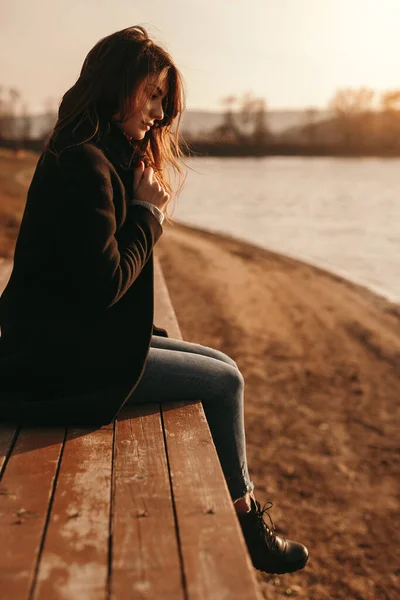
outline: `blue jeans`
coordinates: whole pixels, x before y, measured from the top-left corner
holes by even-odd
[[[226,481],[233,502],[255,488],[248,472],[244,423],[244,380],[235,362],[228,356],[220,351],[197,344],[166,337],[152,336],[148,359],[142,378],[127,403],[201,400]]]

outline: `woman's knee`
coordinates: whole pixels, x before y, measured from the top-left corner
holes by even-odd
[[[234,368],[238,369],[238,366],[236,362],[229,356],[225,353],[217,349],[204,346],[202,347],[206,349],[209,356],[227,364],[234,367]],[[201,348],[200,344],[198,347]]]
[[[237,363],[228,355],[222,352],[223,351],[218,351],[221,357],[221,360],[223,360],[228,364],[229,364],[235,368],[235,369],[239,370]]]
[[[220,350],[196,343],[172,338],[167,338],[152,336],[151,346],[155,348],[161,348],[197,354],[211,358],[213,358],[236,368],[237,369],[238,367],[235,361],[229,356]]]
[[[221,384],[228,393],[232,395],[243,392],[244,386],[244,379],[242,374],[238,368],[227,364],[227,368],[224,369],[223,374],[221,380]]]

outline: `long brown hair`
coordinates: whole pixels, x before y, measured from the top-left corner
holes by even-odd
[[[184,162],[182,148],[188,152],[188,147],[179,135],[179,127],[182,113],[185,108],[185,94],[182,77],[168,52],[151,40],[146,30],[140,26],[133,26],[116,32],[100,40],[90,51],[84,61],[78,80],[64,95],[59,107],[58,119],[46,143],[44,153],[50,152],[57,155],[55,142],[58,135],[73,124],[78,125],[84,123],[90,135],[77,143],[84,143],[102,134],[102,130],[113,120],[113,115],[120,112],[121,120],[128,119],[132,98],[139,94],[149,77],[155,80],[166,73],[168,89],[163,105],[164,118],[153,125],[142,141],[131,141],[137,146],[147,165],[152,167],[159,182],[172,197],[181,191],[186,177],[181,166]],[[166,167],[171,166],[181,182],[177,190],[173,190]]]

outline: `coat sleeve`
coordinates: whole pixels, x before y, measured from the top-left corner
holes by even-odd
[[[61,248],[62,268],[79,296],[80,304],[102,309],[110,307],[122,297],[140,274],[163,230],[161,225],[150,211],[141,206],[128,206],[126,220],[123,226],[123,235],[116,239],[116,222],[110,166],[101,151],[92,145],[86,144],[67,150],[60,155],[61,185],[58,196],[57,215],[59,242]]]
[[[153,324],[152,336],[153,335],[161,337],[169,337],[168,333],[164,328],[160,328]]]

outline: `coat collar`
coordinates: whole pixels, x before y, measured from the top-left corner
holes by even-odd
[[[113,164],[117,164],[124,169],[131,169],[136,167],[140,159],[143,158],[144,153],[140,146],[133,143],[127,138],[123,132],[115,122],[112,121],[107,123],[100,137],[98,136],[94,141],[95,145],[101,148]]]
[[[78,123],[72,123],[57,136],[56,146],[61,149],[81,142],[89,138],[88,142],[101,149],[109,160],[116,166],[123,170],[131,170],[138,165],[139,160],[144,160],[145,154],[141,144],[137,142],[131,142],[125,135],[115,121],[111,120],[100,122],[99,132],[93,138],[93,127],[85,120]]]

